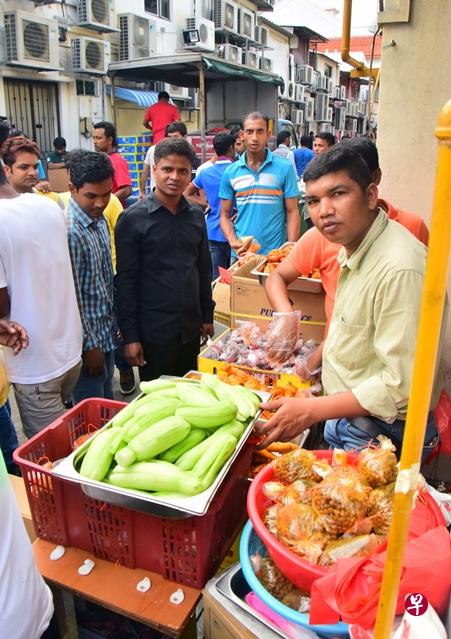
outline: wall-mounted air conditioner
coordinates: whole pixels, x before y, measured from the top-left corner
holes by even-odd
[[[254,40],[264,46],[268,46],[268,36],[269,32],[267,31],[269,30],[264,27],[259,26],[255,27],[255,33]]]
[[[332,124],[325,122],[324,122],[320,124],[320,131],[323,132],[328,132],[334,134],[334,128]]]
[[[155,40],[156,36],[156,21],[152,25],[150,20],[144,17],[133,14],[121,14],[117,17],[120,30],[119,51],[119,60],[134,60],[149,57],[151,50],[151,32],[153,31]]]
[[[346,86],[342,85],[340,87],[340,99],[344,100],[346,97],[347,92],[346,90]]]
[[[295,79],[295,59],[293,54],[289,54],[288,57],[288,77],[289,81],[293,82],[297,81]]]
[[[304,121],[304,112],[301,110],[293,110],[292,115],[292,123],[298,126],[302,126]]]
[[[331,78],[330,77],[326,77],[326,92],[331,93],[332,93],[333,87],[333,83]]]
[[[311,97],[307,98],[306,98],[305,104],[304,117],[304,122],[311,122],[314,120],[315,104],[315,99]]]
[[[255,36],[255,14],[251,11],[241,7],[238,11],[238,30],[239,34],[243,36],[253,40]]]
[[[318,93],[316,97],[315,108],[315,119],[320,122],[328,121],[329,96],[324,93]]]
[[[346,116],[348,117],[352,117],[353,112],[353,108],[351,100],[346,100],[345,109],[346,107]]]
[[[266,72],[271,73],[272,73],[273,67],[273,61],[270,59],[266,57],[261,56],[259,59],[259,69]]]
[[[218,46],[217,49],[217,53],[218,57],[222,58],[230,62],[237,64],[241,64],[242,56],[242,48],[237,46],[226,43]]]
[[[367,112],[367,103],[361,100],[359,100],[358,103],[358,115],[365,115]]]
[[[242,60],[243,64],[254,68],[258,68],[258,58],[256,53],[254,52],[244,50],[243,54],[243,58]]]
[[[313,76],[313,69],[311,66],[307,65],[300,65],[299,68],[299,83],[312,86]]]
[[[40,70],[60,70],[58,36],[58,25],[56,21],[36,16],[19,10],[4,13],[6,64],[11,65],[36,68]]]
[[[295,84],[295,101],[298,102],[304,102],[305,94],[305,89],[304,85],[300,84]]]
[[[332,107],[328,107],[327,109],[326,120],[330,122],[332,122],[333,118],[333,109]]]
[[[340,107],[335,109],[334,120],[334,125],[337,130],[344,130],[345,128],[346,108],[344,107]]]
[[[289,80],[285,82],[284,89],[282,97],[286,100],[294,101],[295,93],[295,83]]]
[[[168,92],[171,98],[178,100],[189,100],[190,98],[189,89],[185,87],[180,86],[167,83],[165,83],[164,90]]]
[[[334,85],[332,92],[332,96],[330,96],[334,99],[340,99],[340,87],[341,86],[337,85],[335,87]]]
[[[113,32],[118,30],[112,23],[112,19],[109,0],[77,0],[77,22],[78,26],[81,26],[101,32]]]
[[[105,75],[107,72],[110,59],[110,43],[107,41],[99,40],[83,37],[72,38],[71,45],[71,72]]]
[[[327,78],[321,74],[318,74],[316,81],[316,91],[326,91],[327,83]]]
[[[187,31],[191,32],[196,31],[198,35],[198,41],[186,42],[184,43],[185,48],[190,49],[206,51],[215,51],[215,25],[213,21],[196,16],[187,19]]]
[[[213,9],[213,20],[215,24],[215,28],[217,29],[234,33],[238,33],[238,8],[236,4],[233,0],[214,0]]]

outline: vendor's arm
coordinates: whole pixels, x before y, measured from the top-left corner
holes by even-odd
[[[262,405],[264,409],[277,411],[269,421],[261,423],[255,427],[258,433],[268,435],[259,447],[263,448],[275,441],[287,441],[292,440],[313,424],[330,419],[337,419],[345,416],[349,418],[369,415],[368,411],[360,405],[352,391],[348,391],[329,396],[306,398],[284,398]]]
[[[298,206],[297,197],[291,197],[284,200],[285,204],[286,216],[287,236],[288,242],[295,242],[299,239],[300,233],[300,216]]]
[[[234,225],[231,219],[231,215],[233,206],[233,199],[221,199],[220,218],[220,226],[223,233],[232,249],[234,249],[238,255],[243,249],[242,243],[238,239],[236,235]]]

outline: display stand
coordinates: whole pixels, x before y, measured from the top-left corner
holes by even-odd
[[[185,639],[197,639],[195,613],[196,605],[202,594],[201,590],[178,584],[166,580],[156,573],[140,569],[130,569],[98,558],[85,551],[74,548],[67,548],[63,557],[56,561],[50,560],[50,554],[56,545],[39,538],[33,544],[34,555],[38,569],[50,586],[63,589],[131,619],[147,625],[171,637]],[[86,559],[92,559],[96,566],[88,576],[79,576],[78,569]],[[181,604],[174,604],[169,601],[169,596],[180,587],[183,591],[185,599]],[[152,584],[150,590],[144,593],[137,590],[136,586],[144,577],[148,577]]]

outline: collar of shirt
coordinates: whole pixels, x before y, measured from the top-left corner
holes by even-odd
[[[165,206],[157,197],[154,192],[147,198],[148,212],[152,213],[160,209],[169,210]],[[177,209],[176,214],[179,214],[190,206],[188,201],[182,196],[178,205]]]
[[[232,161],[229,157],[225,156],[219,156],[216,161],[215,164],[220,164],[231,163]]]
[[[83,226],[87,228],[92,225],[96,225],[100,220],[106,222],[103,215],[98,218],[94,219],[87,215],[81,207],[77,204],[75,200],[71,197],[68,203],[68,207],[70,215]]]
[[[257,173],[261,172],[264,167],[271,162],[272,162],[273,156],[273,155],[269,148],[266,148],[266,157],[262,164],[259,168],[257,172]],[[243,165],[249,170],[253,171],[247,164],[247,151],[245,151],[241,156],[237,163]]]
[[[341,267],[342,268],[346,267],[351,270],[359,268],[360,263],[372,245],[385,229],[388,223],[388,218],[384,211],[380,209],[379,210],[378,214],[369,230],[356,250],[351,256],[347,255],[345,247],[341,247],[337,259]]]

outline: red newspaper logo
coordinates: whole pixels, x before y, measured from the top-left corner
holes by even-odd
[[[423,595],[419,593],[413,593],[406,596],[405,603],[405,608],[408,613],[413,616],[421,616],[427,611],[428,607],[428,602],[427,598]]]

